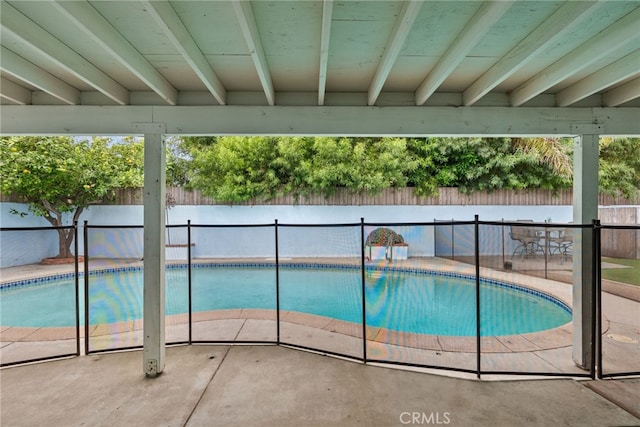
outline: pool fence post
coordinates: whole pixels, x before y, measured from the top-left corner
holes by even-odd
[[[501,229],[502,243],[501,241],[502,253],[502,265],[504,269],[506,264],[505,249],[505,233],[504,218],[502,218],[501,221],[502,222]]]
[[[433,221],[433,225],[434,245],[434,256],[437,257],[438,255],[438,243],[437,245],[438,237],[438,228],[436,222],[438,221],[437,220],[434,216]]]
[[[187,262],[188,270],[188,321],[189,325],[188,330],[188,342],[190,346],[192,343],[192,251],[191,244],[192,240],[191,231],[191,221],[190,218],[187,222],[187,250],[188,264]]]
[[[85,355],[88,355],[90,351],[89,344],[89,270],[89,256],[88,233],[88,221],[85,219],[83,232],[84,260],[83,276],[84,280],[84,341]]]
[[[451,253],[452,251],[451,259],[454,260],[455,260],[455,235],[454,220],[452,217],[451,228]]]
[[[366,314],[366,277],[365,266],[366,268],[365,259],[365,238],[364,219],[365,218],[361,217],[361,262],[361,273],[362,295],[362,317],[363,349],[363,361],[366,365],[367,359],[367,338],[366,331],[367,333]]]
[[[596,371],[598,379],[602,379],[603,372],[602,367],[602,344],[601,321],[601,286],[602,282],[601,269],[601,227],[600,220],[594,218],[593,223],[593,267],[592,272],[594,279],[594,285],[592,289],[592,301],[595,301],[592,305],[592,329],[591,333],[593,338],[592,343],[592,353],[594,356],[592,359],[590,369],[592,379],[596,379]]]
[[[278,237],[278,221],[276,218],[274,221],[275,253],[275,261],[276,283],[276,324],[277,332],[276,343],[280,346],[280,303],[279,280],[279,252],[278,248],[279,244]]]
[[[476,326],[477,346],[476,350],[477,354],[477,378],[480,379],[481,375],[481,341],[480,296],[480,270],[479,247],[479,215],[474,215],[474,230],[475,264],[476,298]]]
[[[76,355],[80,356],[81,349],[80,342],[80,316],[79,309],[80,311],[79,294],[79,245],[78,222],[76,219],[73,223],[74,233],[74,270],[75,300],[75,307],[76,317],[75,321],[76,327]]]
[[[548,253],[550,249],[549,242],[550,234],[549,227],[546,223],[546,221],[545,220],[544,233],[544,244],[543,248],[544,254],[544,278],[548,280]]]

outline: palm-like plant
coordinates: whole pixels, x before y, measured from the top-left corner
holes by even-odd
[[[519,149],[527,153],[539,155],[541,163],[549,165],[555,173],[564,178],[570,178],[572,175],[572,159],[568,152],[566,143],[563,143],[562,139],[558,138],[553,138],[535,137],[533,138],[513,138],[512,143]]]

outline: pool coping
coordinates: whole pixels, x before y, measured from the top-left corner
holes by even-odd
[[[506,353],[529,352],[560,348],[572,345],[573,326],[571,321],[559,327],[532,333],[485,337],[481,337],[480,344],[482,353]],[[464,337],[421,334],[397,331],[379,327],[367,326],[367,342],[393,345],[418,349],[449,352],[477,352],[477,336]],[[481,267],[481,282],[512,285],[552,297],[571,308],[572,294],[570,285],[550,280],[535,278],[514,272],[503,272]],[[383,271],[397,271],[469,278],[475,278],[475,266],[457,262],[439,262],[436,269],[416,265],[416,261],[434,260],[434,257],[397,261],[392,265],[367,261],[365,268],[369,271],[374,268]],[[301,312],[280,311],[280,321],[319,329],[334,333],[362,339],[363,328],[361,324]],[[76,339],[76,327],[0,327],[3,342],[25,342]],[[233,309],[191,313],[193,323],[230,319],[276,320],[276,311],[272,309]],[[311,259],[297,258],[281,262],[280,267],[362,268],[359,259],[315,258]],[[101,325],[90,325],[89,336],[94,337],[142,331],[142,319]],[[273,259],[246,259],[198,259],[192,261],[195,268],[211,265],[258,266],[276,266]],[[49,279],[74,277],[74,273],[63,273],[2,283],[3,287],[18,286],[25,283],[42,283],[44,278]],[[103,274],[116,271],[139,270],[143,264],[138,260],[125,267],[113,267],[105,266],[91,270],[90,274]],[[188,313],[166,316],[166,324],[188,324]],[[168,269],[186,267],[185,262],[167,262]],[[603,319],[603,334],[608,328],[608,321]],[[80,336],[84,338],[84,328],[81,324]]]

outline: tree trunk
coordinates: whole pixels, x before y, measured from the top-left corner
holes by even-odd
[[[62,259],[74,257],[71,247],[75,237],[75,230],[72,228],[57,228],[58,236],[59,253],[54,258]],[[44,217],[53,227],[63,227],[63,218],[61,213],[52,209],[48,203],[43,203],[43,205],[51,213]],[[75,224],[80,216],[84,209],[83,207],[78,207],[73,215],[73,223]]]
[[[71,250],[71,243],[73,242],[73,238],[74,234],[72,228],[71,230],[67,229],[57,229],[59,236],[59,253],[55,258],[70,258],[74,256]]]

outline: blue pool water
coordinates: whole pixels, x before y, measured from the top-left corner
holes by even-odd
[[[365,271],[366,320],[368,325],[414,333],[460,336],[474,336],[476,332],[476,293],[475,280],[431,274],[391,271]],[[280,310],[304,312],[352,322],[362,323],[362,286],[360,269],[339,268],[280,268]],[[491,283],[482,283],[480,288],[481,308],[481,335],[493,336],[535,332],[559,326],[571,321],[571,314],[565,306],[549,297]],[[237,308],[276,309],[275,267],[218,267],[193,268],[193,312]],[[74,326],[75,322],[73,283],[71,278],[34,285],[0,289],[0,323],[4,326]],[[142,318],[143,295],[141,269],[89,276],[90,324],[110,323]],[[187,269],[167,269],[166,315],[188,312]]]

